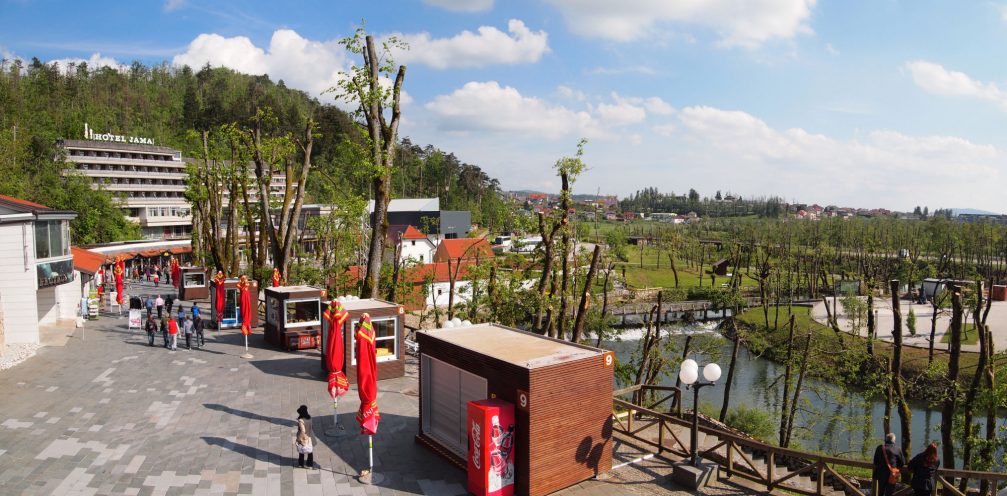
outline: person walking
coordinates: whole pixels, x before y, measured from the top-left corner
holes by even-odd
[[[175,296],[169,293],[165,299],[166,310],[169,316],[170,315],[171,315],[174,304]]]
[[[186,318],[186,315],[183,308],[181,304],[179,304],[176,319],[181,330],[183,325]]]
[[[191,351],[192,347],[191,346],[192,336],[194,331],[193,322],[191,316],[186,315],[182,327],[185,337],[187,351]]]
[[[153,347],[154,345],[155,335],[158,329],[157,322],[154,320],[152,312],[148,311],[147,320],[145,324],[145,329],[148,336],[149,346]]]
[[[164,343],[164,347],[167,349],[170,349],[170,338],[168,326],[168,318],[160,318],[160,331],[162,335]]]
[[[872,478],[878,486],[877,496],[892,496],[896,485],[900,479],[900,470],[905,464],[905,459],[901,449],[895,445],[896,437],[894,433],[888,433],[885,437],[884,443],[876,448],[873,459],[873,467]]]
[[[159,276],[156,272],[153,277],[153,280],[155,287],[159,287]]]
[[[932,443],[926,447],[924,451],[918,454],[910,460],[907,466],[912,473],[911,486],[915,496],[930,496],[933,492],[936,481],[936,474],[940,465],[936,443]]]
[[[157,318],[160,319],[162,318],[162,313],[165,302],[161,295],[158,295],[155,301],[155,304],[157,312]]]
[[[308,414],[307,405],[301,405],[297,411],[298,415],[297,420],[297,431],[294,442],[298,455],[298,466],[305,469],[305,455],[307,455],[307,466],[314,469],[313,458],[313,434],[311,420],[311,416]]]
[[[147,282],[151,282],[151,272],[149,264],[145,266],[145,274],[146,280]]]
[[[170,351],[177,351],[177,341],[179,329],[177,321],[168,317],[168,331],[170,338]]]
[[[148,317],[152,316],[155,304],[154,299],[149,294],[145,301],[145,305],[147,312]]]
[[[194,303],[193,302],[191,309],[191,311],[193,318],[197,317],[201,314],[200,313],[198,306]]]
[[[204,323],[197,311],[192,320],[193,324],[193,330],[195,334],[195,339],[197,346],[197,348],[201,349],[205,346],[204,333]]]

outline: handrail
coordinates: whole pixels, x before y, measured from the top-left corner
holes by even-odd
[[[699,456],[720,465],[728,477],[737,475],[765,486],[768,492],[776,488],[807,495],[821,495],[835,483],[857,496],[864,496],[863,486],[848,476],[839,473],[834,466],[862,469],[873,469],[873,462],[866,460],[860,460],[807,452],[772,445],[711,426],[699,425],[699,431],[720,440],[711,447],[705,447],[699,451]],[[680,406],[678,416],[635,404],[619,397],[631,393],[648,390],[672,391],[680,398],[681,391],[676,387],[636,385],[614,391],[613,399],[613,430],[647,446],[656,448],[659,455],[667,451],[683,457],[687,456],[691,448],[677,436],[671,427],[675,426],[691,428],[691,422],[681,417]],[[948,490],[944,495],[963,496],[954,485],[954,480],[960,478],[991,481],[994,495],[1002,483],[1007,482],[1007,473],[960,470],[939,468],[936,485]],[[813,475],[815,490],[795,486],[786,482],[803,475]],[[766,469],[761,473],[752,459],[741,448],[764,454]],[[776,461],[782,459],[797,462],[798,468],[777,475]],[[640,433],[654,426],[658,427],[658,441],[644,437]],[[668,445],[668,433],[672,442]]]

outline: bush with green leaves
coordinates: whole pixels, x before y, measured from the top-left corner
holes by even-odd
[[[911,336],[916,336],[916,324],[917,320],[913,309],[910,308],[907,315],[906,320],[906,324],[908,331]]]
[[[773,419],[769,412],[756,408],[749,407],[744,405],[739,405],[738,407],[731,409],[725,419],[725,423],[729,426],[739,430],[759,440],[768,442],[772,440],[775,434],[775,428]]]

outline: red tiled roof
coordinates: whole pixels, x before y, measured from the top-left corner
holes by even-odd
[[[73,256],[73,261],[74,269],[83,272],[94,275],[105,261],[105,255],[78,247],[71,246],[71,252]]]
[[[21,205],[33,208],[49,209],[50,207],[26,200],[14,198],[9,196],[4,195],[0,195],[0,200],[2,200]]]
[[[444,239],[438,247],[434,259],[446,261],[447,258],[453,259],[492,258],[494,255],[492,248],[486,240],[482,238],[463,238],[459,239]]]
[[[192,252],[192,248],[191,246],[187,247],[182,246],[184,247],[176,247],[169,249],[170,253],[175,254],[190,253]]]
[[[428,277],[432,277],[432,282],[449,282],[453,271],[456,277],[456,281],[464,280],[468,276],[470,267],[477,264],[473,262],[463,262],[459,264],[452,263],[449,271],[449,265],[446,261],[441,263],[421,264],[412,266],[408,268],[401,274],[402,280],[416,284],[427,282]],[[364,267],[360,266],[350,266],[346,271],[353,279],[358,280],[363,277]]]
[[[417,229],[410,225],[406,229],[403,234],[403,239],[425,239],[428,237],[421,232]]]

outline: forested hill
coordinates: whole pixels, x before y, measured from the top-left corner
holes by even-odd
[[[89,192],[83,178],[60,178],[55,141],[61,138],[81,138],[85,121],[94,131],[153,138],[154,144],[179,148],[188,156],[199,156],[200,131],[214,131],[228,125],[246,126],[259,108],[272,110],[278,130],[301,133],[309,116],[317,125],[313,156],[313,176],[308,183],[308,202],[334,202],[339,195],[369,196],[368,168],[361,165],[363,139],[350,114],[266,77],[240,74],[228,69],[203,67],[200,71],[165,64],[151,67],[136,62],[121,70],[105,67],[93,69],[84,64],[65,67],[33,60],[29,62],[4,60],[0,74],[0,192],[57,207],[78,210],[82,217],[73,224],[75,241],[82,244],[135,237],[137,231],[124,221],[107,192]],[[392,182],[395,197],[439,197],[443,209],[472,210],[474,222],[498,226],[505,215],[496,180],[487,176],[478,166],[463,163],[452,154],[430,146],[416,145],[404,139],[399,155],[399,164]]]

